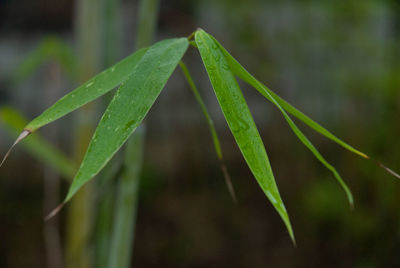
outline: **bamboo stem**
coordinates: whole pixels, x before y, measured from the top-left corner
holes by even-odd
[[[93,212],[94,190],[93,184],[88,184],[81,190],[71,202],[68,210],[66,248],[66,268],[88,268],[92,267],[90,238],[93,222]],[[75,29],[77,37],[77,46],[81,69],[79,82],[85,81],[99,71],[101,59],[100,60],[101,42],[100,36],[101,30],[101,17],[100,0],[76,0],[76,22]],[[77,162],[81,162],[94,129],[94,121],[95,109],[93,104],[85,106],[77,118],[74,151],[74,157]]]

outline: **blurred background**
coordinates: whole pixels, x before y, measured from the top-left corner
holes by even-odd
[[[396,170],[400,171],[400,0],[301,1],[289,0],[273,1],[183,0],[155,1],[154,27],[145,21],[142,33],[154,35],[148,39],[140,36],[140,18],[151,18],[152,14],[140,13],[139,1],[93,0],[72,1],[66,0],[0,0],[0,104],[1,108],[0,151],[3,156],[26,120],[31,120],[59,98],[95,74],[133,52],[136,47],[167,38],[187,36],[199,27],[212,34],[253,74],[278,94],[345,141]],[[356,209],[350,210],[344,193],[329,171],[322,166],[294,135],[279,111],[254,90],[243,83],[242,88],[267,149],[280,191],[289,213],[297,240],[297,247],[293,246],[281,220],[259,187],[245,163],[224,120],[197,51],[191,47],[184,58],[210,111],[221,139],[224,156],[238,199],[238,204],[233,203],[226,188],[206,122],[180,70],[176,70],[146,118],[143,164],[141,170],[134,242],[126,255],[133,260],[125,267],[400,267],[400,182],[372,162],[362,159],[315,133],[303,124],[299,125],[322,153],[339,171],[354,193]],[[70,183],[65,179],[79,160],[109,98],[106,97],[40,130],[36,140],[17,147],[0,171],[0,267],[101,267],[101,260],[110,256],[113,242],[99,242],[98,230],[102,229],[101,204],[108,192],[118,195],[118,180],[93,180],[84,191],[91,192],[88,206],[77,204],[78,212],[72,213],[74,205],[67,205],[55,219],[45,223],[42,218],[63,199]],[[63,173],[49,163],[56,158],[45,149],[44,142],[70,159],[59,158],[66,166]],[[125,234],[131,244],[134,238],[129,232]],[[114,228],[108,219],[105,230]],[[74,245],[84,240],[84,246]]]

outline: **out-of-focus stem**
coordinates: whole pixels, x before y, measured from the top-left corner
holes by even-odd
[[[97,191],[97,209],[94,238],[94,264],[96,268],[107,268],[110,256],[110,248],[112,232],[112,226],[114,215],[114,209],[116,193],[115,177],[121,166],[121,153],[118,152],[99,175],[96,181]],[[102,64],[105,69],[116,62],[121,54],[122,28],[120,6],[121,0],[102,0],[102,7],[103,21],[102,19],[103,60]],[[111,100],[112,92],[104,97],[102,106],[106,107]]]
[[[63,257],[60,237],[59,222],[58,217],[54,217],[51,221],[45,221],[43,232],[45,244],[47,264],[47,267],[52,268],[63,268]],[[43,211],[45,216],[52,209],[57,206],[59,201],[60,179],[59,174],[51,168],[46,167],[44,171],[44,180],[43,185],[44,189],[44,198]],[[52,102],[57,99],[60,88],[61,73],[60,66],[54,62],[50,62],[47,67],[49,71],[49,77],[45,86],[45,95],[48,101]],[[51,141],[56,142],[58,130],[54,124],[48,128],[45,134],[46,138]]]
[[[115,206],[115,214],[114,218],[109,262],[107,267],[112,268],[117,267],[122,268],[126,268],[130,267],[134,237],[137,211],[140,180],[139,175],[142,163],[144,136],[144,126],[140,126],[133,134],[126,144],[125,149],[124,169],[118,181],[117,198]],[[158,14],[159,0],[141,0],[139,7],[139,23],[135,49],[139,49],[143,47],[148,46],[152,43],[155,31]]]
[[[71,200],[68,211],[66,246],[66,263],[67,268],[87,268],[92,267],[90,238],[92,229],[94,192],[95,189],[93,184],[88,184]],[[85,81],[99,71],[101,59],[100,60],[101,42],[100,36],[101,30],[101,4],[100,0],[75,0],[76,8],[76,15],[75,28],[77,40],[77,53],[79,56],[81,69],[80,70],[80,83]],[[80,164],[94,129],[94,119],[95,109],[92,103],[82,109],[77,117],[76,126],[74,153],[74,159]]]
[[[110,246],[110,256],[108,266],[109,268],[114,267],[126,268],[130,267],[130,264],[136,219],[140,179],[139,175],[141,170],[144,144],[144,127],[142,126],[136,130],[134,135],[128,140],[125,150],[123,170],[119,179],[116,197],[115,210],[112,233],[113,234]]]
[[[148,46],[152,43],[154,37],[154,33],[155,33],[158,14],[159,4],[159,0],[141,0],[139,6],[139,15],[138,13],[139,18],[138,29],[136,43],[136,48],[134,49],[139,49]]]

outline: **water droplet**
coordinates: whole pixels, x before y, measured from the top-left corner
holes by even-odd
[[[274,197],[270,191],[266,191],[266,194],[272,203],[277,204],[278,203],[276,199]]]
[[[220,60],[221,56],[220,54],[214,54],[214,59],[218,62]]]
[[[93,85],[94,82],[91,82],[87,84],[86,87],[87,88]]]

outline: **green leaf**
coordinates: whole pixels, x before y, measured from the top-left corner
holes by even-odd
[[[138,63],[131,76],[119,88],[104,114],[95,132],[79,169],[70,188],[64,203],[68,201],[83,185],[98,173],[124,143],[142,121],[160,93],[172,73],[187,49],[189,41],[185,38],[179,38],[177,39],[170,39],[159,42],[152,46],[148,50]]]
[[[75,78],[77,77],[78,66],[76,58],[71,48],[66,43],[59,39],[55,37],[46,37],[35,49],[31,51],[28,55],[24,56],[24,60],[18,65],[11,78],[11,82],[14,86],[25,79],[37,69],[41,65],[45,62],[52,59],[57,61],[70,77]]]
[[[319,124],[287,102],[280,97],[266,86],[258,82],[255,78],[251,76],[243,66],[234,58],[228,52],[215,38],[210,35],[210,36],[216,43],[223,53],[232,71],[236,75],[243,80],[247,82],[254,87],[266,98],[272,102],[278,103],[283,109],[297,118],[316,131],[324,136],[340,145],[346,149],[364,158],[369,159],[369,156],[360,151],[338,138]]]
[[[266,151],[251,114],[237,82],[222,52],[212,38],[202,30],[198,30],[195,35],[195,40],[212,84],[216,95],[224,115],[232,133],[249,167],[260,186],[277,211],[280,215],[286,226],[290,236],[294,243],[294,237],[288,214],[280,196],[273,174]]]
[[[209,127],[210,132],[213,140],[214,146],[225,180],[226,185],[231,196],[234,202],[237,203],[237,200],[234,188],[225,163],[218,135],[213,122],[205,104],[192,78],[188,69],[185,64],[181,60],[180,66],[189,85],[196,99],[199,104],[205,118]]]
[[[306,119],[306,123],[310,121],[316,126],[320,129],[326,130],[323,128],[286,102],[277,96],[276,94],[272,95],[270,90],[260,82],[256,79],[229,54],[213,37],[214,42],[217,44],[220,49],[224,51],[225,57],[229,63],[229,66],[236,75],[246,82],[251,85],[255,88],[264,96],[274,104],[281,112],[291,128],[296,135],[303,143],[314,155],[327,169],[331,171],[344,190],[347,196],[349,202],[352,207],[354,202],[352,194],[350,190],[334,167],[328,163],[315,147],[297,126],[290,117],[287,113],[283,107],[292,107],[292,111],[297,111],[296,115],[304,115],[300,118]],[[343,142],[339,140],[343,145],[350,146]],[[330,135],[334,136],[328,132]]]
[[[76,165],[70,160],[63,153],[47,142],[47,141],[37,134],[34,134],[21,143],[22,147],[29,153],[45,164],[51,167],[61,174],[67,179],[72,179],[76,170]],[[21,129],[26,125],[27,121],[18,111],[10,107],[2,107],[0,110],[0,119],[3,124],[11,135],[15,137],[20,133]]]
[[[133,72],[137,64],[147,50],[147,48],[142,48],[118,63],[97,75],[63,97],[28,124],[25,128],[27,131],[32,132],[43,126],[52,122],[67,114],[105,94],[126,80]]]

